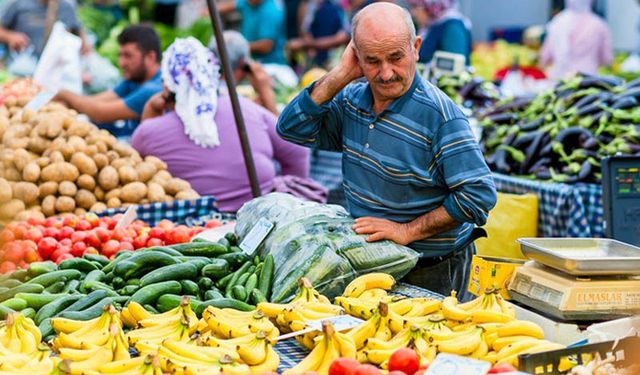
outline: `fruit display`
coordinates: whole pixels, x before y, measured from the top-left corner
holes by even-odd
[[[6,101],[0,108],[0,135],[2,142],[0,149],[0,225],[16,220],[25,220],[32,217],[40,218],[62,213],[74,213],[80,215],[90,211],[98,212],[110,208],[154,202],[165,202],[199,197],[187,181],[170,176],[165,163],[153,156],[141,157],[131,146],[121,143],[106,130],[101,130],[89,123],[75,118],[77,113],[57,103],[49,103],[37,112],[22,108],[24,101]]]
[[[493,80],[497,72],[514,64],[525,67],[530,66],[535,66],[538,53],[534,49],[518,44],[509,43],[503,40],[498,40],[492,43],[479,43],[475,44],[471,56],[471,64],[475,72],[478,76],[488,80]]]
[[[640,131],[636,125],[640,120],[640,80],[625,82],[618,78],[581,75],[559,83],[553,90],[546,91],[535,97],[508,99],[496,105],[481,120],[483,127],[481,144],[482,150],[491,169],[499,173],[564,183],[585,182],[598,182],[601,178],[600,163],[603,158],[617,154],[638,154],[640,150]]]
[[[31,263],[28,268],[0,276],[0,317],[19,310],[27,316],[32,317],[46,339],[53,333],[52,318],[59,317],[78,320],[90,320],[100,315],[104,306],[113,305],[119,308],[125,306],[127,313],[132,312],[132,302],[136,302],[149,311],[167,312],[180,305],[182,295],[190,296],[193,309],[200,317],[208,306],[231,308],[241,311],[252,311],[255,304],[266,302],[271,290],[273,275],[273,260],[269,257],[262,261],[258,258],[250,258],[237,248],[234,236],[228,235],[218,243],[199,241],[168,246],[157,246],[136,251],[119,251],[111,262],[104,255],[86,254],[79,258],[64,259],[58,266],[52,262],[41,262]]]
[[[136,220],[129,225],[116,228],[117,224],[123,215],[99,217],[92,213],[79,216],[70,214],[42,219],[33,218],[26,221],[8,224],[0,233],[0,273],[6,273],[21,268],[27,268],[30,263],[50,260],[58,264],[64,260],[89,254],[100,254],[112,259],[119,250],[135,250],[148,247],[170,245],[189,242],[191,238],[202,231],[203,227],[187,227],[183,225],[177,225],[166,219],[160,221],[157,226],[151,227],[140,220]],[[212,220],[207,222],[205,227],[209,228],[220,225],[220,221]]]

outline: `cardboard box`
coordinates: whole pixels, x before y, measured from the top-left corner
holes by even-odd
[[[525,262],[525,260],[503,258],[497,258],[484,256],[474,255],[471,266],[468,288],[469,292],[477,296],[484,292],[488,288],[499,288],[502,297],[509,300],[510,296],[508,292],[508,285],[516,268],[522,266]]]

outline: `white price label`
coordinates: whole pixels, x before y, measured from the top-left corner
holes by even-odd
[[[351,329],[363,323],[363,320],[353,317],[349,315],[337,315],[339,316],[330,317],[323,319],[310,321],[306,321],[308,327],[302,330],[282,335],[277,338],[278,341],[284,340],[289,338],[297,336],[316,331],[322,331],[322,323],[326,321],[330,322],[332,324],[335,331],[339,332]]]
[[[118,222],[115,227],[116,228],[126,227],[130,225],[132,222],[136,220],[137,216],[137,206],[133,205],[129,206],[125,212],[122,217]]]
[[[482,361],[460,356],[444,353],[440,353],[430,365],[425,375],[485,375],[492,365],[488,362]]]
[[[30,102],[25,105],[24,109],[28,109],[30,110],[37,111],[51,100],[55,95],[55,93],[44,91],[35,96]]]
[[[245,237],[239,246],[243,251],[245,253],[250,256],[253,256],[260,245],[264,240],[273,228],[275,225],[264,218],[259,219],[259,220]]]

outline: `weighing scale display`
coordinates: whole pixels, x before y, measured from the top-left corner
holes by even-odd
[[[603,193],[602,198],[603,204],[605,237],[613,238],[634,245],[640,245],[640,156],[615,156],[603,159],[602,164],[602,183]]]
[[[452,71],[454,68],[455,64],[454,60],[445,58],[439,58],[437,59],[436,60],[436,67],[443,70]]]
[[[636,194],[640,193],[640,168],[618,168],[616,173],[617,189],[617,194]]]

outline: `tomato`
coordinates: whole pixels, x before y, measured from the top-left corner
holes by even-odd
[[[167,244],[173,244],[189,242],[190,238],[189,229],[185,226],[178,226],[166,234],[166,238]]]
[[[37,245],[40,256],[45,259],[49,259],[51,255],[58,247],[58,243],[56,239],[51,237],[45,237],[39,241]]]
[[[96,234],[101,242],[104,243],[110,240],[111,238],[111,231],[105,228],[101,227],[98,227],[94,229],[95,234]]]
[[[386,374],[389,375],[408,375],[406,374],[405,373],[401,371],[395,370],[396,371],[391,371]],[[417,373],[414,373],[410,375],[414,375]]]
[[[98,255],[99,253],[99,251],[94,247],[87,247],[83,253],[82,255],[89,254],[94,254]]]
[[[72,254],[68,253],[64,253],[54,260],[54,262],[58,264],[67,259],[71,259],[74,258]]]
[[[222,225],[222,224],[219,220],[213,219],[208,221],[207,221],[205,225],[205,228],[210,229],[218,227]]]
[[[132,241],[132,243],[135,249],[138,249],[146,247],[149,239],[149,236],[145,234],[142,234],[138,236]]]
[[[9,261],[5,261],[0,264],[0,273],[7,273],[15,271],[17,267],[16,266],[15,264]]]
[[[76,257],[78,257],[82,256],[84,252],[87,248],[87,245],[83,242],[82,241],[74,243],[71,249],[71,254]]]
[[[86,220],[79,220],[75,226],[75,229],[78,231],[86,231],[91,229],[94,227]]]
[[[37,243],[39,240],[43,238],[43,231],[40,230],[36,228],[32,228],[26,233],[24,239],[33,241]]]
[[[58,240],[66,239],[68,238],[69,240],[74,232],[74,230],[73,228],[68,226],[63,226],[58,233]]]
[[[21,241],[14,241],[3,246],[4,252],[5,250],[3,260],[10,261],[14,263],[17,263],[24,258],[25,253],[25,249]]]
[[[33,262],[40,261],[41,259],[40,255],[39,255],[37,250],[31,248],[27,250],[25,254],[24,259],[27,263],[31,263]]]
[[[85,215],[84,218],[91,226],[92,228],[97,227],[100,221],[99,217],[95,214],[93,213],[89,213]]]
[[[58,229],[56,228],[51,227],[47,227],[43,229],[43,237],[50,237],[57,238],[58,236]]]
[[[83,231],[77,231],[72,234],[71,239],[72,243],[76,243],[78,242],[85,241],[87,237],[87,232]]]
[[[389,371],[400,371],[408,375],[415,373],[419,368],[420,364],[420,360],[418,355],[414,350],[407,348],[400,348],[393,353],[389,359],[388,368]]]
[[[146,244],[146,247],[163,246],[164,244],[162,240],[157,238],[149,238],[149,239]]]
[[[17,267],[21,269],[24,269],[28,268],[28,263],[23,260],[21,261],[17,264]]]
[[[380,370],[376,367],[372,365],[368,364],[361,364],[355,368],[352,374],[353,375],[380,375],[382,374]]]
[[[87,234],[84,241],[87,245],[92,247],[99,248],[101,244],[101,241],[97,234],[96,234],[94,230],[87,232]]]
[[[8,243],[15,240],[15,237],[13,232],[12,231],[8,229],[3,229],[5,230],[0,231],[0,244]]]
[[[512,372],[516,372],[517,370],[516,368],[509,364],[504,363],[506,364],[498,364],[492,367],[488,372],[488,374],[505,373]]]
[[[12,229],[15,239],[19,240],[23,239],[26,234],[28,230],[28,228],[26,224],[21,223],[16,225]]]
[[[52,217],[45,219],[44,224],[45,227],[54,228],[58,229],[61,228],[62,224],[61,220],[57,217]]]
[[[170,230],[174,228],[175,226],[175,224],[171,221],[167,219],[162,219],[157,225],[157,227],[167,230]]]
[[[330,375],[350,375],[354,372],[355,368],[361,364],[357,360],[348,358],[339,358],[334,360],[330,366],[328,373]]]
[[[73,244],[70,238],[66,238],[59,241],[62,246],[66,246],[70,248],[72,245]]]
[[[75,227],[78,220],[77,217],[73,216],[66,216],[63,220],[63,226],[66,227],[71,227],[71,228]]]
[[[101,253],[106,256],[109,257],[116,254],[120,248],[120,244],[118,241],[114,240],[110,240],[105,243],[103,243],[101,249]]]
[[[167,232],[163,229],[158,227],[155,227],[151,229],[149,233],[149,237],[164,240],[165,238],[165,232]]]
[[[27,223],[33,226],[38,226],[43,224],[44,222],[44,220],[43,219],[35,218],[32,217],[27,220]]]
[[[133,251],[134,249],[134,247],[132,243],[131,242],[127,242],[123,241],[124,242],[120,242],[119,247],[120,250],[128,250]]]
[[[68,254],[70,258],[74,256],[70,254],[70,248],[64,246],[60,246],[57,250],[52,253],[50,259],[55,262],[58,263],[61,261],[59,260],[63,255]]]

